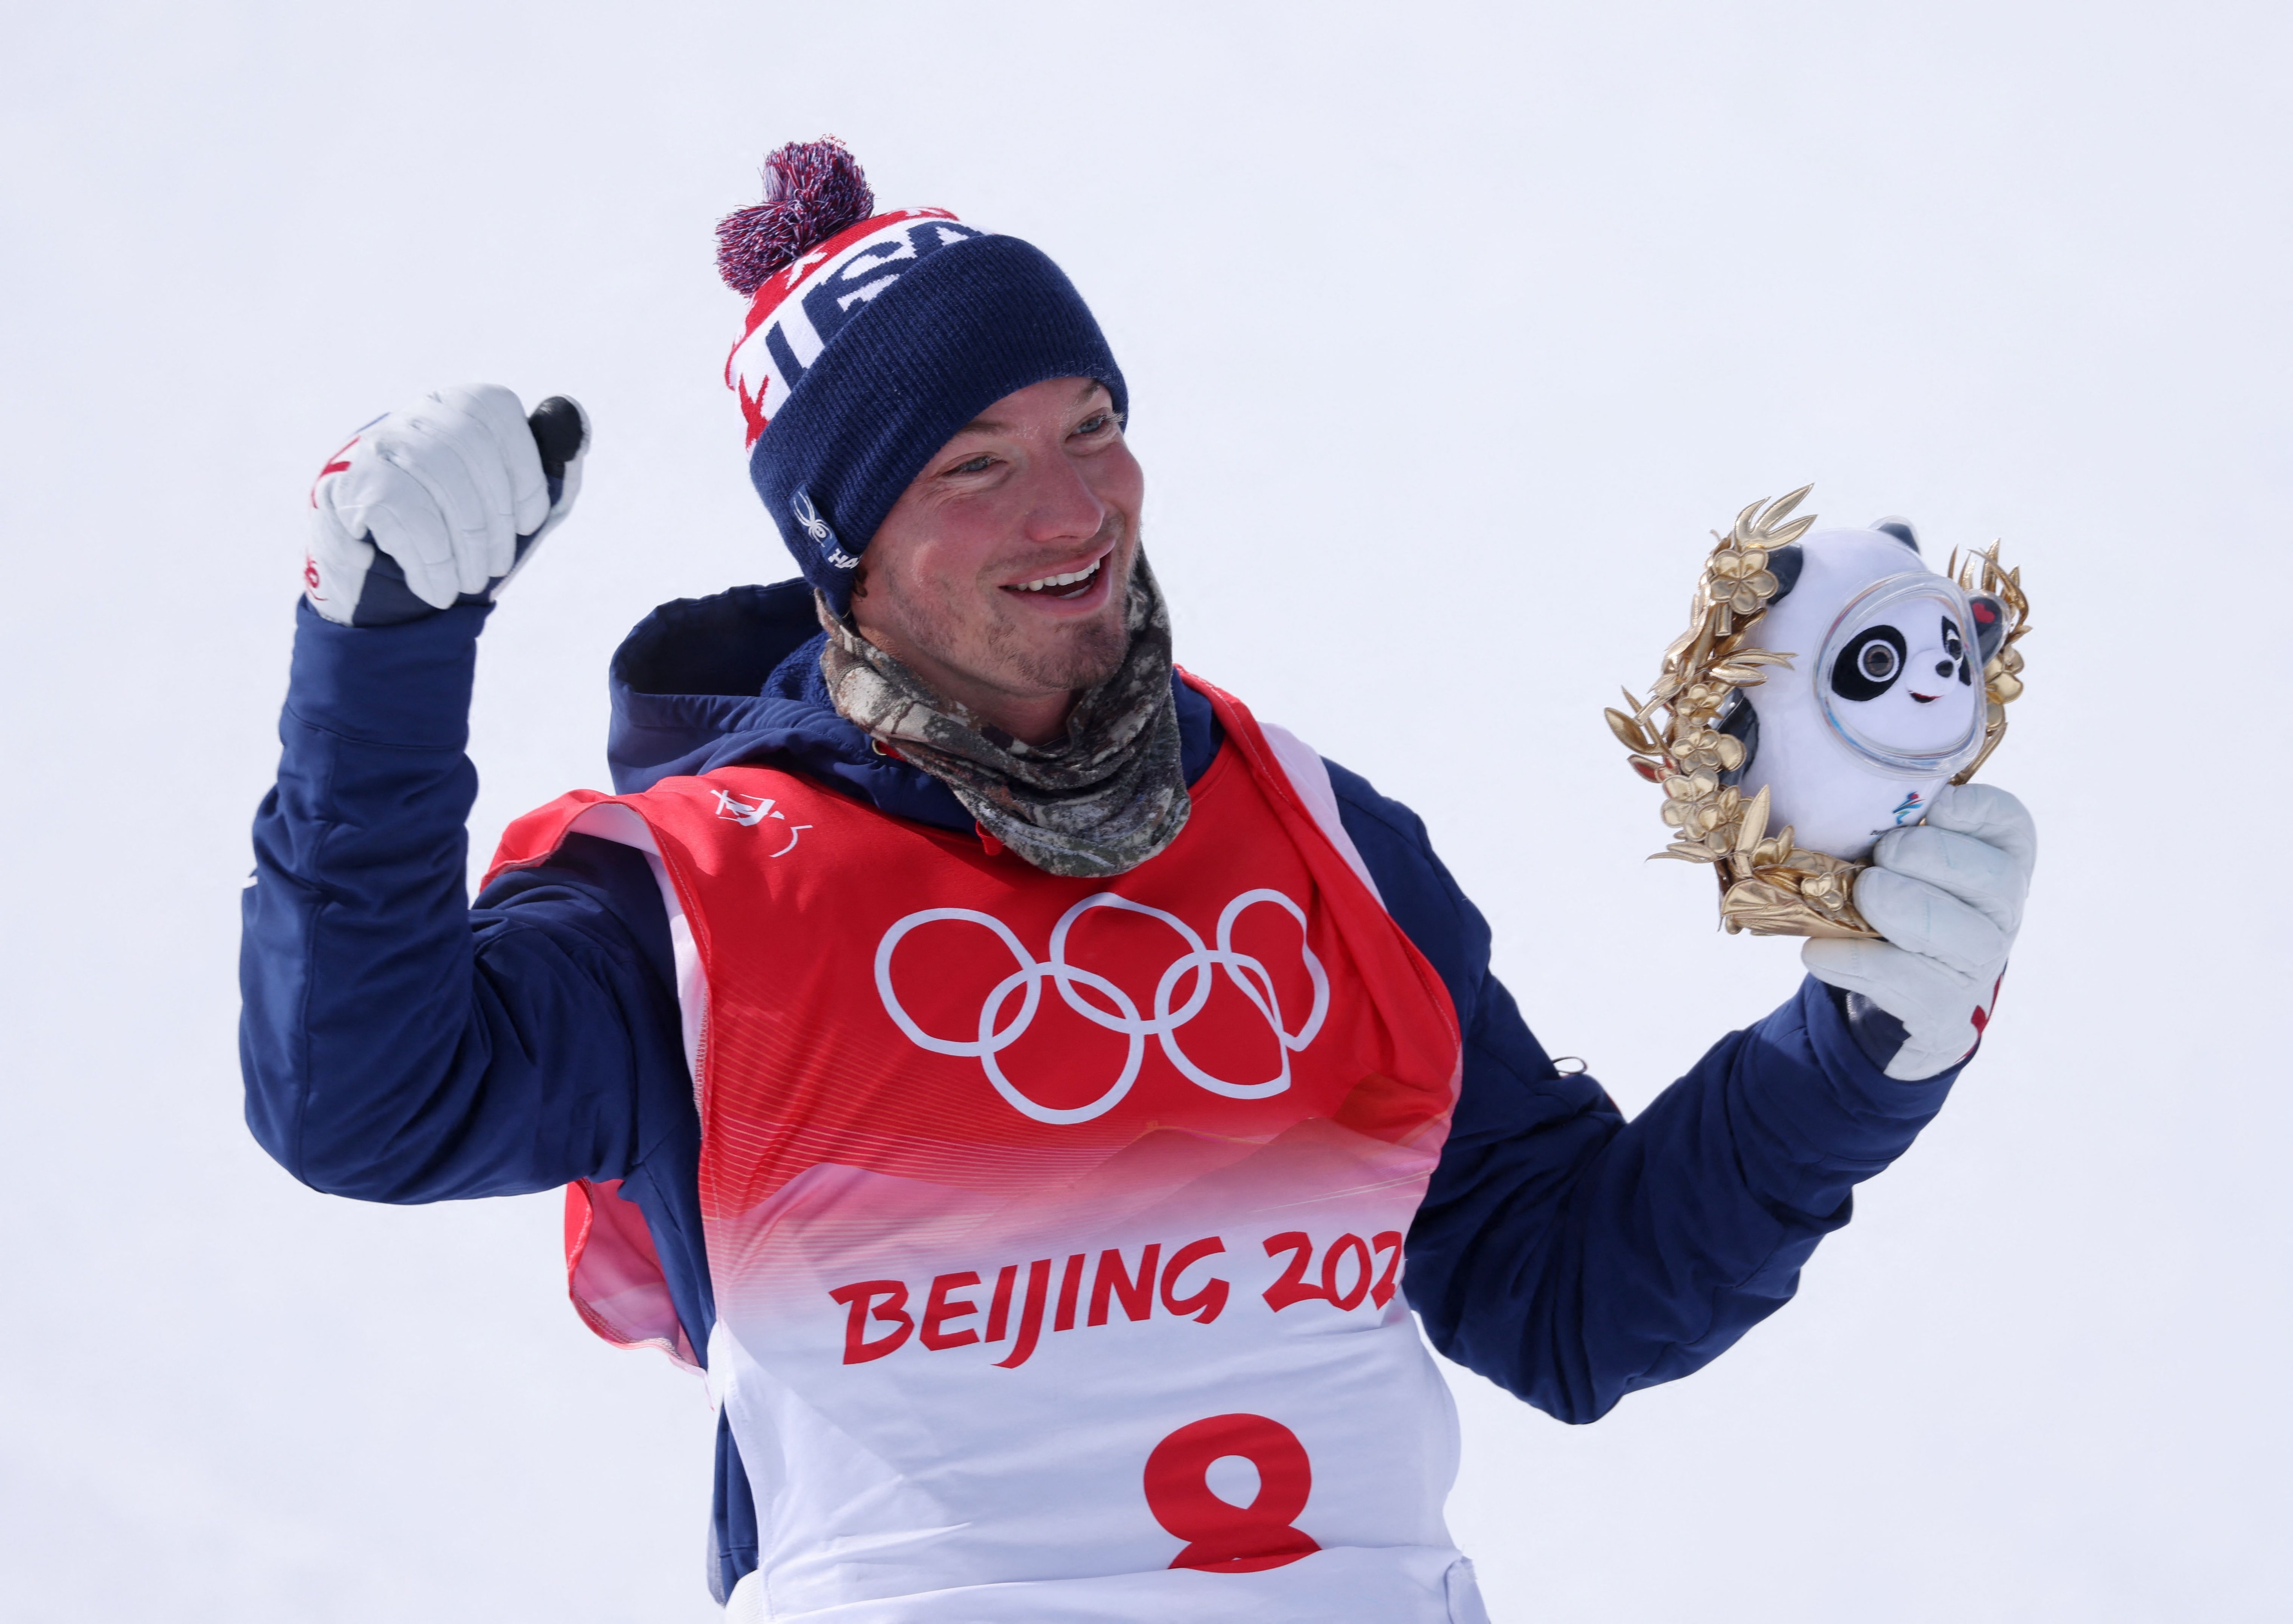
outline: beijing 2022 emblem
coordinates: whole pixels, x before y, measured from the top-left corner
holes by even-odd
[[[1722,922],[1730,932],[1853,938],[1877,935],[1854,909],[1852,888],[1876,839],[1891,828],[1920,822],[1941,787],[1970,780],[2005,733],[2005,705],[2020,695],[2029,608],[2017,570],[2002,570],[1997,544],[1936,573],[1921,560],[1913,526],[1892,517],[1861,529],[1812,530],[1816,516],[1790,516],[1812,486],[1746,508],[1708,556],[1696,588],[1689,629],[1665,651],[1659,678],[1645,703],[1625,690],[1628,710],[1604,712],[1637,774],[1664,789],[1663,819],[1675,832],[1663,856],[1714,866],[1720,883]]]

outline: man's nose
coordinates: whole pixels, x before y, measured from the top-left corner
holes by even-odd
[[[1037,460],[1029,482],[1025,533],[1030,541],[1049,542],[1087,539],[1098,533],[1105,522],[1107,509],[1067,456],[1057,453]]]

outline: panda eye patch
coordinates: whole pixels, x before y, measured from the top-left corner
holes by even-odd
[[[1840,651],[1830,674],[1832,690],[1843,699],[1862,702],[1877,698],[1891,687],[1903,669],[1908,646],[1903,635],[1893,626],[1881,625],[1867,629]]]

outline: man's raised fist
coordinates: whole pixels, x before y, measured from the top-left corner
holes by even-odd
[[[531,555],[535,544],[571,510],[590,438],[588,420],[577,403],[563,396],[545,401],[530,421],[515,394],[496,385],[445,387],[367,425],[327,461],[312,488],[312,526],[304,570],[305,595],[320,615],[345,624],[382,625],[414,619],[462,602],[487,602]]]

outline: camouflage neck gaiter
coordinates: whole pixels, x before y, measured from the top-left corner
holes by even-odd
[[[1173,694],[1171,638],[1167,608],[1142,551],[1135,559],[1128,595],[1129,646],[1121,667],[1106,680],[1083,692],[1068,716],[1064,739],[1032,746],[981,720],[965,706],[941,697],[897,659],[864,639],[848,616],[838,616],[816,593],[819,618],[828,635],[820,662],[836,711],[903,759],[944,783],[983,829],[1038,869],[1067,877],[1104,878],[1125,873],[1162,851],[1177,837],[1190,815]]]

